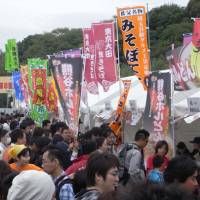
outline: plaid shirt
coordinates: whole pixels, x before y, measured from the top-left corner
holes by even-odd
[[[67,183],[63,185],[60,190],[59,197],[60,200],[74,200],[74,194],[72,186],[72,184],[68,183]],[[63,171],[60,176],[56,177],[56,179],[54,179],[54,183],[55,183],[57,179],[63,175],[65,175],[65,172]]]

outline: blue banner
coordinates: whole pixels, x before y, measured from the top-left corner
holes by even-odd
[[[15,92],[15,96],[17,100],[22,101],[23,101],[24,98],[23,95],[20,84],[21,76],[20,72],[13,72],[12,75],[13,84]]]

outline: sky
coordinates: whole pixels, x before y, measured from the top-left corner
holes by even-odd
[[[161,6],[161,5],[174,3],[180,6],[186,7],[189,0],[0,0],[0,49],[4,49],[5,44],[7,40],[13,38],[18,41],[22,41],[26,37],[30,35],[38,34],[46,32],[50,32],[57,28],[69,27],[67,28],[83,28],[90,27],[91,23],[98,22],[103,20],[110,19],[116,14],[116,8],[121,7],[141,5],[147,5],[148,2],[149,9]]]

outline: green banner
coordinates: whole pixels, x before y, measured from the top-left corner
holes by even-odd
[[[5,53],[5,69],[7,72],[11,72],[18,71],[19,69],[19,65],[18,50],[17,46],[16,41],[15,39],[10,39],[6,42],[8,43],[5,45],[6,52]]]

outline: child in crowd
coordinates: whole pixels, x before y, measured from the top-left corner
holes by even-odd
[[[162,184],[164,183],[163,172],[161,171],[162,169],[162,165],[164,161],[163,157],[158,155],[154,157],[153,162],[153,170],[150,171],[147,177],[147,182],[149,183],[158,184]]]
[[[19,172],[27,170],[31,170],[44,171],[41,168],[33,164],[29,164],[30,160],[30,149],[28,148],[24,145],[14,145],[10,150],[9,152],[11,159],[12,164],[10,164],[11,169],[12,169],[16,171],[20,171]]]

